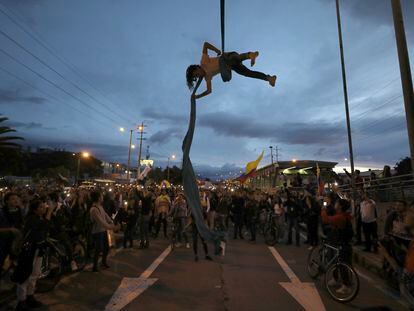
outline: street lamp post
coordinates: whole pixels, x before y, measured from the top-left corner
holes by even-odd
[[[271,187],[275,187],[274,171],[274,167],[273,152],[273,146],[269,146],[271,155],[271,170],[270,175],[271,183]]]
[[[352,198],[355,203],[355,184],[354,163],[353,148],[352,139],[349,108],[348,101],[347,81],[346,78],[345,63],[344,56],[342,35],[341,20],[339,4],[339,0],[336,0],[336,8],[337,22],[339,43],[342,74],[343,89],[346,117],[346,121],[348,137],[349,156],[351,169],[351,180],[352,194]]]
[[[87,152],[80,152],[82,153],[78,153],[77,171],[76,176],[76,184],[78,184],[80,171],[81,157],[87,158],[89,157],[89,153]]]
[[[132,141],[132,137],[133,131],[131,128],[130,132],[129,147],[128,151],[128,155],[127,172],[127,180],[129,184],[130,178],[130,159],[131,153]]]
[[[170,176],[170,156],[168,156],[167,172],[167,179],[169,182]],[[173,160],[177,157],[174,155],[171,156],[172,160]]]
[[[144,123],[142,122],[138,129],[140,133],[140,142],[139,149],[138,162],[137,179],[137,181],[140,174],[141,163],[142,149],[142,145],[144,130]]]
[[[134,129],[130,129],[129,145],[128,152],[128,156],[127,171],[126,171],[128,183],[130,180],[130,165],[131,153],[131,149],[134,149],[135,147],[136,146],[132,144],[132,138]],[[125,128],[121,127],[119,128],[120,132],[125,132]]]

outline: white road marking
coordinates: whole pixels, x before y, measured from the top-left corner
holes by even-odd
[[[321,298],[314,284],[312,283],[302,283],[279,253],[277,251],[274,247],[269,247],[270,251],[276,260],[290,280],[290,282],[278,282],[306,311],[322,311],[326,310]]]
[[[127,305],[141,294],[149,287],[154,284],[158,280],[155,278],[149,278],[151,275],[170,253],[171,251],[171,246],[168,246],[152,264],[137,278],[123,278],[120,285],[115,292],[106,306],[104,311],[118,311]]]

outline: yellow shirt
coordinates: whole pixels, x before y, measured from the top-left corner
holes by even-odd
[[[216,75],[220,72],[219,61],[219,57],[211,57],[210,58],[208,54],[203,53],[202,56],[201,60],[200,65],[205,72],[206,73],[205,80],[210,80]]]

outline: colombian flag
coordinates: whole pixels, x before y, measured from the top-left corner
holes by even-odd
[[[262,152],[256,160],[251,162],[247,163],[246,168],[246,172],[239,176],[236,180],[237,180],[243,184],[244,183],[250,178],[254,176],[258,166],[262,159],[264,154],[264,149]]]

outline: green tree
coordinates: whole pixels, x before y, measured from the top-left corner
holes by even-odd
[[[1,124],[9,119],[6,117],[0,117],[0,152],[5,149],[16,148],[20,148],[19,144],[14,141],[19,140],[23,140],[23,138],[18,136],[10,136],[9,133],[12,133],[17,131],[5,125]]]
[[[396,170],[396,174],[399,175],[404,175],[412,173],[411,160],[409,157],[405,157],[407,158],[402,159],[398,162],[396,164],[394,168]]]

